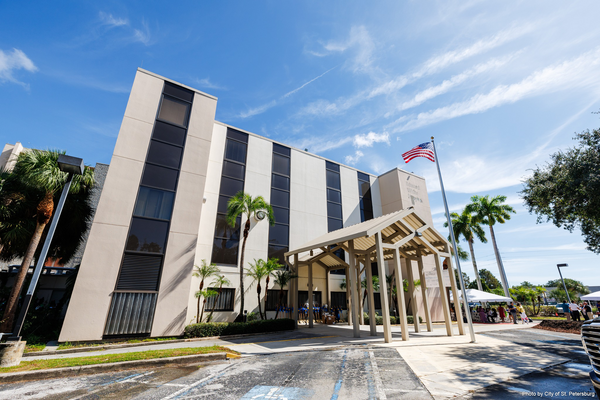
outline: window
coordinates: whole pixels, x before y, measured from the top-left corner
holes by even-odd
[[[223,166],[223,176],[225,176],[241,180],[244,180],[245,174],[245,165],[228,161],[224,161]]]
[[[272,187],[280,189],[289,191],[290,183],[290,179],[287,177],[280,175],[276,174],[272,174]]]
[[[177,100],[177,99],[162,95],[163,97],[158,117],[161,120],[182,126],[187,126],[187,122],[190,104]]]
[[[237,162],[245,164],[246,158],[247,148],[247,144],[243,143],[233,140],[227,140],[226,145],[226,153],[225,158],[229,160],[237,161]]]
[[[126,250],[131,251],[158,253],[164,253],[164,248],[167,237],[169,223],[166,221],[150,220],[142,218],[134,217],[131,223],[129,234],[126,246]]]
[[[208,298],[205,307],[205,312],[209,312],[213,310],[213,306],[215,311],[234,311],[235,289],[231,288],[222,288],[220,295],[214,297]],[[215,288],[208,288],[210,289],[219,292],[219,287]]]
[[[326,174],[327,187],[332,188],[337,190],[341,190],[340,181],[340,177],[339,173],[334,172],[327,169]]]
[[[154,291],[158,290],[158,285],[162,260],[161,256],[150,255],[132,254],[125,253],[123,259],[119,276],[117,283],[116,290],[141,290]]]
[[[341,219],[328,218],[328,231],[331,232],[343,228],[343,223]]]
[[[137,216],[161,219],[170,220],[172,211],[175,193],[141,186],[140,187],[134,211],[134,215]]]
[[[360,206],[361,222],[363,222],[374,218],[371,192],[370,187],[370,180],[369,176],[363,173],[358,172],[358,182],[359,190]]]
[[[146,164],[144,168],[141,184],[147,186],[175,191],[177,183],[178,170],[150,164]]]
[[[151,163],[158,164],[169,167],[174,168],[179,168],[181,160],[183,149],[182,147],[175,146],[163,143],[155,140],[151,140],[149,150],[146,161]]]
[[[273,156],[273,172],[288,176],[290,175],[290,158],[285,156],[284,156],[274,153]]]
[[[276,224],[270,228],[269,233],[269,244],[282,245],[288,246],[289,230],[289,226],[281,224]]]
[[[242,180],[234,179],[222,176],[221,183],[220,194],[231,197],[235,196],[238,192],[243,191],[244,185],[244,181]]]
[[[380,293],[375,292],[374,295],[374,309],[381,309],[381,300]]]
[[[234,239],[215,238],[213,245],[212,258],[212,262],[217,263],[226,264],[237,265],[238,259],[238,251],[239,241]]]
[[[268,258],[276,258],[278,259],[280,264],[285,265],[285,263],[284,254],[290,249],[286,246],[273,245],[269,244],[268,249]]]
[[[287,307],[287,290],[269,289],[267,293],[267,297],[265,307],[265,311],[276,311],[278,306]],[[282,297],[280,302],[280,295],[282,291]]]
[[[272,189],[271,192],[271,205],[275,206],[279,206],[285,208],[289,208],[289,192],[276,189]]]
[[[177,85],[172,84],[168,82],[165,82],[163,93],[167,94],[180,99],[188,102],[192,102],[194,94],[193,92],[182,87]]]
[[[379,273],[378,266],[377,262],[371,262],[372,277],[373,276],[378,276]]]
[[[298,294],[298,306],[303,308],[308,301],[308,291],[299,291]],[[321,300],[321,292],[319,291],[313,291],[313,306],[315,307],[320,306],[322,305]]]
[[[341,204],[331,203],[333,202],[328,202],[327,204],[327,208],[328,216],[329,216],[333,218],[342,219],[342,208]]]
[[[186,134],[186,129],[179,127],[160,121],[156,121],[152,138],[158,140],[171,143],[177,145],[183,146]]]
[[[346,292],[332,292],[330,293],[331,297],[331,303],[330,307],[332,308],[336,308],[338,307],[344,310],[346,310],[347,309]]]
[[[289,223],[290,191],[291,149],[274,143],[273,146],[272,165],[271,196],[270,203],[273,209],[275,220],[275,224],[269,228],[268,258],[277,258],[281,264],[285,264],[284,254],[288,251],[289,237]]]
[[[230,226],[226,219],[226,215],[222,214],[218,214],[216,223],[215,228],[215,237],[219,237],[221,238],[239,240],[240,227],[241,221],[241,217],[236,218],[236,225],[233,227]]]

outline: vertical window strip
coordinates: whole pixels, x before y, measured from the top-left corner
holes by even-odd
[[[289,229],[290,199],[289,199],[291,180],[291,149],[274,143],[272,155],[271,194],[278,190],[288,192],[288,201],[287,206],[277,204],[278,213],[284,213],[285,219],[288,223],[275,220],[275,225],[269,227],[268,254],[268,258],[274,257],[279,258],[280,263],[284,264],[283,254],[289,250]],[[277,237],[286,231],[287,237],[283,238]],[[287,160],[287,168],[283,168],[285,165],[285,160]],[[271,198],[271,204],[273,204],[273,198]]]

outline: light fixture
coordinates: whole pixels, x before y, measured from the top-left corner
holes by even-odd
[[[82,175],[84,171],[84,164],[83,159],[62,154],[60,154],[57,161],[59,169],[64,172],[76,175]]]

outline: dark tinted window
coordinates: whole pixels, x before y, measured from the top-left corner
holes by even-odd
[[[191,102],[193,98],[193,92],[176,85],[166,82],[164,87],[163,92],[164,93],[171,95],[187,101]]]
[[[211,262],[216,263],[227,264],[231,264],[236,265],[237,263],[238,247],[239,243],[237,240],[229,239],[214,238],[213,248]]]
[[[155,163],[158,164],[174,168],[179,168],[183,148],[175,146],[152,140],[151,141],[150,146],[147,158],[147,162]]]
[[[289,176],[290,174],[290,158],[282,156],[278,154],[273,154],[273,172],[276,172],[285,175]]]
[[[274,174],[272,174],[272,187],[281,189],[285,190],[289,190],[289,178],[280,175]]]
[[[276,224],[270,228],[269,233],[269,244],[288,245],[289,229],[289,225],[284,225]]]
[[[279,145],[280,144],[273,143],[273,152],[276,153],[284,155],[289,157],[290,155],[290,148]]]
[[[342,219],[342,205],[329,202],[327,204],[327,208],[328,216],[331,217],[335,218]]]
[[[226,149],[225,158],[229,160],[237,161],[241,163],[245,163],[246,159],[246,153],[247,145],[233,140],[227,140],[226,145]]]
[[[376,262],[372,262],[371,265],[372,271],[372,275],[374,276],[378,276],[379,272],[378,268],[378,264]]]
[[[226,220],[226,216],[221,214],[217,214],[215,229],[215,237],[227,238],[231,238],[239,241],[239,237],[241,217],[237,217],[235,227],[231,227]]]
[[[327,170],[326,173],[327,187],[328,187],[340,190],[340,177],[339,173],[337,173]]]
[[[288,209],[273,206],[272,208],[274,213],[275,221],[277,223],[289,224],[289,213]]]
[[[329,232],[340,229],[344,226],[343,225],[342,220],[328,218],[328,232]]]
[[[358,179],[364,181],[370,182],[370,178],[369,175],[365,174],[361,172],[358,172]]]
[[[126,246],[126,250],[159,253],[163,253],[168,231],[168,222],[162,221],[150,220],[139,218],[132,218],[132,221]]]
[[[245,171],[245,166],[240,164],[234,163],[235,162],[224,161],[223,168],[223,175],[230,177],[241,179],[245,179],[244,169]]]
[[[220,291],[221,292],[217,300],[217,296],[208,298],[205,306],[205,311],[213,311],[213,306],[215,311],[233,311],[234,309],[235,289],[229,288],[222,288]],[[210,288],[218,292],[220,288]]]
[[[275,189],[271,189],[271,205],[275,206],[279,206],[287,208],[289,207],[289,192],[285,192],[280,190]]]
[[[341,203],[341,192],[339,191],[334,190],[330,189],[327,189],[327,200],[330,201],[338,203]]]
[[[374,215],[372,210],[370,209],[365,209],[361,208],[360,213],[361,211],[361,221],[363,222],[374,218]]]
[[[153,134],[153,138],[175,144],[179,145],[183,145],[186,133],[186,129],[178,127],[160,121],[156,121]]]
[[[359,194],[360,196],[364,196],[368,193],[370,193],[370,184],[366,182],[359,182]]]
[[[248,142],[248,134],[241,132],[231,128],[227,128],[227,137],[230,138],[238,140],[243,142],[246,143]]]
[[[344,310],[347,308],[346,296],[346,292],[332,292],[330,293],[331,299],[331,303],[330,307],[333,308],[340,308]]]
[[[299,307],[304,307],[308,301],[308,291],[299,291],[298,294],[298,303]],[[313,291],[313,304],[315,307],[321,305],[321,292],[319,291]]]
[[[163,219],[170,219],[175,193],[156,189],[146,188],[148,187],[140,187],[136,205],[134,211],[134,215],[139,216]]]
[[[326,162],[326,169],[332,170],[338,172],[340,171],[339,166],[340,165],[327,161]]]
[[[288,247],[287,246],[283,246],[273,245],[269,244],[268,249],[268,258],[276,258],[278,259],[280,264],[285,265],[285,263],[284,254],[288,251]]]
[[[161,167],[156,165],[146,164],[144,170],[141,184],[169,190],[175,190],[176,188],[178,171],[173,169]]]
[[[265,311],[276,311],[277,307],[279,306],[283,307],[287,307],[287,290],[273,289],[269,289],[267,293],[267,297],[265,305]]]
[[[227,206],[228,202],[231,197],[227,196],[221,196],[223,195],[219,196],[217,212],[222,213],[226,213],[227,211]]]
[[[243,190],[244,182],[239,180],[233,179],[226,177],[222,177],[221,181],[221,185],[220,192],[221,194],[229,196],[233,196],[239,192]]]
[[[173,98],[163,96],[162,103],[160,109],[158,118],[164,121],[170,122],[179,125],[183,126],[187,126],[187,121],[189,109],[189,103],[182,102]]]

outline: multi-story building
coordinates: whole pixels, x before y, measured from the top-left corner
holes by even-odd
[[[425,182],[423,178],[399,169],[377,176],[343,165],[249,132],[215,121],[217,98],[138,68],[82,261],[80,270],[59,340],[64,341],[96,340],[117,335],[169,336],[182,334],[184,326],[196,320],[199,279],[192,275],[194,265],[213,262],[231,282],[215,305],[214,321],[232,321],[239,312],[239,269],[242,218],[233,228],[224,221],[228,200],[239,191],[262,197],[273,206],[276,223],[272,226],[265,220],[252,219],[245,252],[245,267],[254,260],[278,257],[325,233],[411,206],[433,227]],[[313,279],[314,303],[346,306],[346,291],[339,288],[345,276],[332,273],[327,286],[327,272],[316,270]],[[442,320],[440,293],[437,282],[433,259],[423,261],[433,320]],[[258,302],[251,279],[246,279],[245,308],[250,312],[257,310]],[[298,283],[300,305],[307,297],[307,278],[301,270]],[[266,301],[267,317],[274,317],[275,292],[268,292]]]

